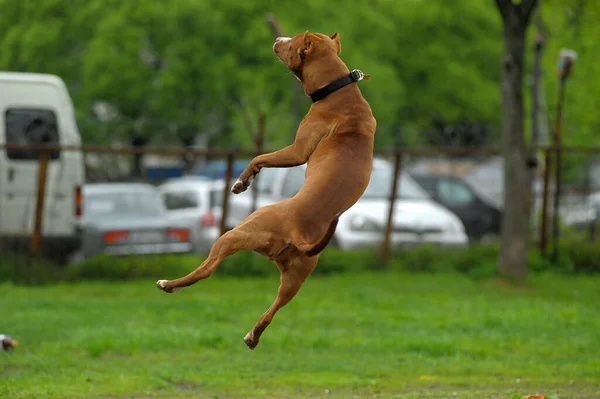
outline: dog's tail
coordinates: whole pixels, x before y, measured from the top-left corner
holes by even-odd
[[[339,216],[336,216],[329,226],[326,233],[317,243],[310,245],[303,246],[299,248],[300,250],[310,257],[314,256],[320,253],[328,244],[332,238],[334,234],[339,220]]]

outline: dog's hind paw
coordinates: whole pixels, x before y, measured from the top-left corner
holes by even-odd
[[[167,293],[172,293],[176,291],[176,289],[171,289],[166,287],[167,280],[159,280],[156,282],[156,286],[161,290]]]
[[[255,342],[253,331],[251,331],[244,337],[244,341],[247,346],[250,350],[254,350],[258,344],[258,343],[257,339]]]

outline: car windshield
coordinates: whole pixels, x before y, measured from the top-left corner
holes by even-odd
[[[388,198],[391,191],[392,175],[393,171],[392,168],[377,167],[373,169],[370,179],[370,181],[362,197],[365,198]],[[428,194],[411,178],[406,174],[401,174],[397,191],[397,197],[405,199],[426,199],[430,198]]]
[[[84,205],[84,211],[87,217],[94,218],[111,215],[143,215],[147,216],[160,215],[165,211],[159,197],[151,192],[131,192],[98,193],[92,194],[86,197]]]

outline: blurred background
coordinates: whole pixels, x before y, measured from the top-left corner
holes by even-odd
[[[350,68],[360,68],[373,78],[360,85],[378,120],[376,146],[382,169],[363,199],[368,214],[356,207],[345,217],[334,242],[341,248],[391,246],[424,242],[458,244],[495,241],[500,237],[504,205],[504,161],[501,155],[502,119],[501,64],[504,42],[502,23],[496,6],[476,0],[463,0],[450,7],[443,1],[370,1],[348,7],[343,2],[219,2],[190,0],[163,4],[153,1],[3,1],[0,19],[0,63],[5,119],[0,142],[4,146],[1,184],[0,229],[5,249],[19,251],[45,247],[54,259],[76,261],[99,253],[206,251],[220,233],[235,226],[256,207],[294,195],[301,184],[302,174],[281,170],[281,180],[260,179],[257,193],[229,198],[222,188],[230,164],[230,178],[236,178],[254,154],[280,148],[292,142],[297,124],[311,104],[298,83],[273,55],[271,47],[274,37],[306,31],[340,33],[343,45],[342,57]],[[599,124],[597,83],[598,3],[593,1],[547,1],[530,18],[525,47],[523,139],[527,148],[529,241],[544,250],[557,225],[572,227],[594,241],[600,194],[600,154],[595,146]],[[579,55],[573,80],[561,98],[556,68],[560,49],[574,47]],[[43,201],[38,194],[40,153],[36,145],[55,145],[44,171]],[[550,145],[563,147],[559,175],[552,172]],[[392,180],[399,180],[395,216],[389,214]],[[560,139],[556,141],[557,107],[563,105]],[[110,222],[103,217],[118,214],[116,210],[131,217],[125,226],[120,215]],[[283,183],[297,175],[298,182],[287,188]],[[396,175],[394,156],[402,155]]]
[[[598,397],[600,229],[600,0],[370,0],[366,1],[212,0],[0,0],[0,341],[8,354],[0,353],[0,398],[156,397],[185,398],[410,397],[522,398],[537,392],[548,397]],[[155,279],[182,277],[200,264],[217,238],[258,208],[293,196],[304,182],[304,167],[263,169],[247,192],[233,196],[228,189],[254,155],[288,146],[311,103],[299,83],[271,51],[275,38],[306,32],[340,33],[344,63],[372,76],[358,85],[377,118],[375,158],[370,183],[360,200],[341,217],[335,234],[304,290],[279,314],[255,353],[242,352],[242,337],[275,297],[278,271],[266,258],[242,252],[222,262],[216,277],[168,298],[154,288]]]

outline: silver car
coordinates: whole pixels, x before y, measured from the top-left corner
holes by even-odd
[[[158,192],[155,187],[149,184],[135,183],[86,184],[82,190],[83,198],[83,213],[80,223],[82,238],[82,247],[78,257],[85,258],[100,254],[121,255],[136,254],[180,253],[190,252],[192,248],[191,237],[189,229],[183,226],[169,222]]]
[[[211,180],[204,178],[190,176],[170,180],[158,186],[163,203],[167,210],[167,217],[169,221],[183,225],[190,230],[192,243],[196,252],[204,253],[208,252],[220,234],[220,224],[224,186],[223,180]]]

